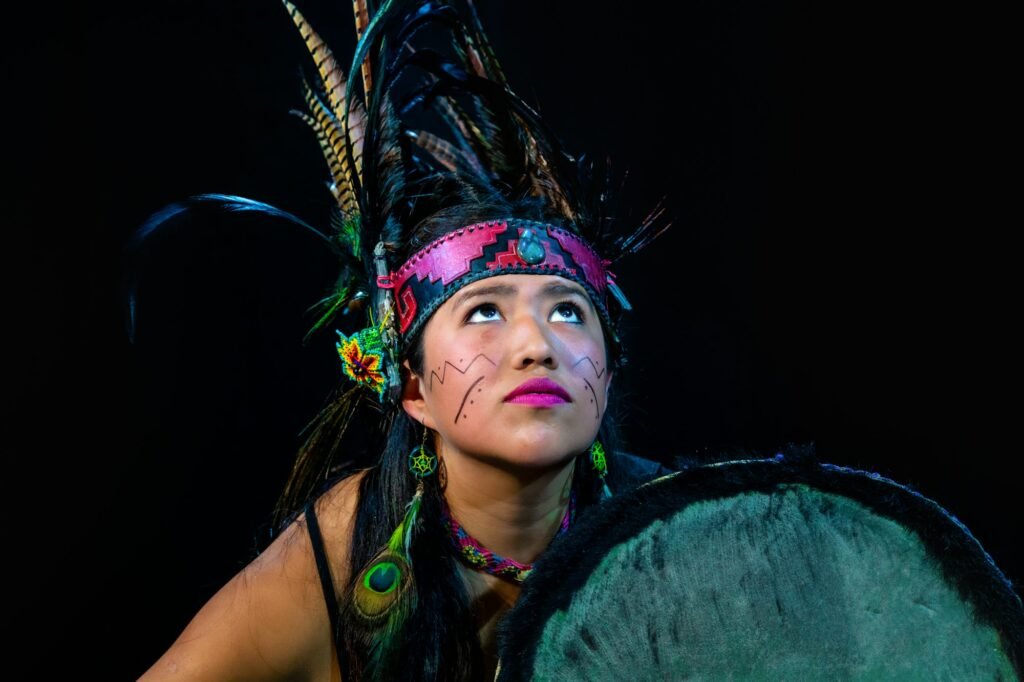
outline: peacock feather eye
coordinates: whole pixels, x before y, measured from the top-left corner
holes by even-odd
[[[368,571],[364,578],[364,586],[368,589],[381,595],[385,595],[393,591],[398,586],[400,578],[400,570],[396,564],[392,562],[383,562],[375,565]]]
[[[411,583],[412,572],[409,563],[397,552],[386,548],[371,560],[358,577],[353,588],[352,603],[358,616],[368,625],[379,624],[387,619],[402,600]]]

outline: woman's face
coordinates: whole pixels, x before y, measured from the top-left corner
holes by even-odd
[[[606,405],[612,372],[605,364],[605,341],[599,317],[584,289],[576,282],[554,275],[503,275],[482,279],[462,288],[437,309],[423,328],[424,377],[410,373],[404,387],[403,406],[412,417],[441,434],[441,457],[457,453],[523,466],[557,465],[587,449],[595,439]],[[513,400],[507,396],[529,380],[546,379],[558,386],[539,387]]]

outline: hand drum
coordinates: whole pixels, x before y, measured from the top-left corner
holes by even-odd
[[[939,505],[904,486],[871,473],[778,456],[774,459],[737,461],[692,468],[661,477],[591,509],[570,532],[557,539],[537,563],[516,604],[503,621],[499,630],[500,680],[730,680],[877,679],[1012,680],[1021,678],[1024,613],[1019,596],[970,532]]]

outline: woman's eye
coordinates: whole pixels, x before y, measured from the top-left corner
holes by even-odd
[[[498,315],[497,307],[494,304],[488,303],[475,307],[466,318],[466,323],[472,323],[492,320],[497,319]]]
[[[583,323],[584,319],[584,314],[580,306],[572,302],[566,301],[558,304],[553,312],[553,316],[563,317],[562,321],[578,323]]]

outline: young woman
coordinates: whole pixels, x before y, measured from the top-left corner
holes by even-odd
[[[666,228],[656,210],[638,227],[622,230],[611,213],[608,173],[565,152],[541,119],[508,88],[471,4],[388,3],[373,17],[362,2],[354,6],[359,43],[347,74],[294,5],[284,3],[311,52],[323,85],[308,89],[306,120],[315,131],[329,166],[337,208],[326,243],[339,257],[342,272],[313,331],[339,323],[337,349],[346,377],[355,383],[324,411],[296,463],[277,510],[278,537],[254,561],[217,592],[142,679],[228,680],[493,679],[499,666],[495,626],[514,602],[533,565],[555,538],[606,498],[667,471],[658,464],[619,452],[612,385],[625,357],[617,329],[619,315],[631,307],[609,268],[619,257],[639,250]],[[231,211],[256,210],[313,230],[293,216],[250,200],[210,195],[191,199],[182,209],[211,204]],[[439,28],[450,38],[450,54],[415,42]],[[349,425],[357,424],[367,444],[354,451],[338,446]],[[402,116],[434,114],[441,126],[412,129]],[[138,232],[141,241],[181,211],[165,211]]]
[[[404,362],[402,433],[410,434],[420,425],[441,464],[445,484],[424,501],[423,518],[442,503],[467,533],[496,555],[525,565],[538,558],[564,524],[594,500],[590,489],[584,502],[579,495],[595,479],[586,456],[596,439],[607,408],[612,379],[603,332],[586,291],[574,281],[555,275],[530,276],[511,274],[479,280],[461,289],[432,315],[411,358]],[[307,512],[299,516],[262,555],[213,597],[172,647],[143,679],[338,679],[339,663],[320,579],[328,575],[337,600],[351,599],[353,574],[363,562],[367,544],[388,487],[387,462],[335,482],[314,504],[320,537],[315,550]],[[420,596],[420,611],[429,604],[431,611],[409,617],[424,627],[403,641],[422,650],[415,655],[395,652],[395,664],[433,669],[433,678],[493,678],[496,661],[495,625],[519,594],[519,576],[482,571],[467,562],[455,562],[441,526],[419,537],[412,553]],[[403,468],[402,447],[389,450],[397,470]],[[425,651],[428,645],[440,647],[436,653]]]

